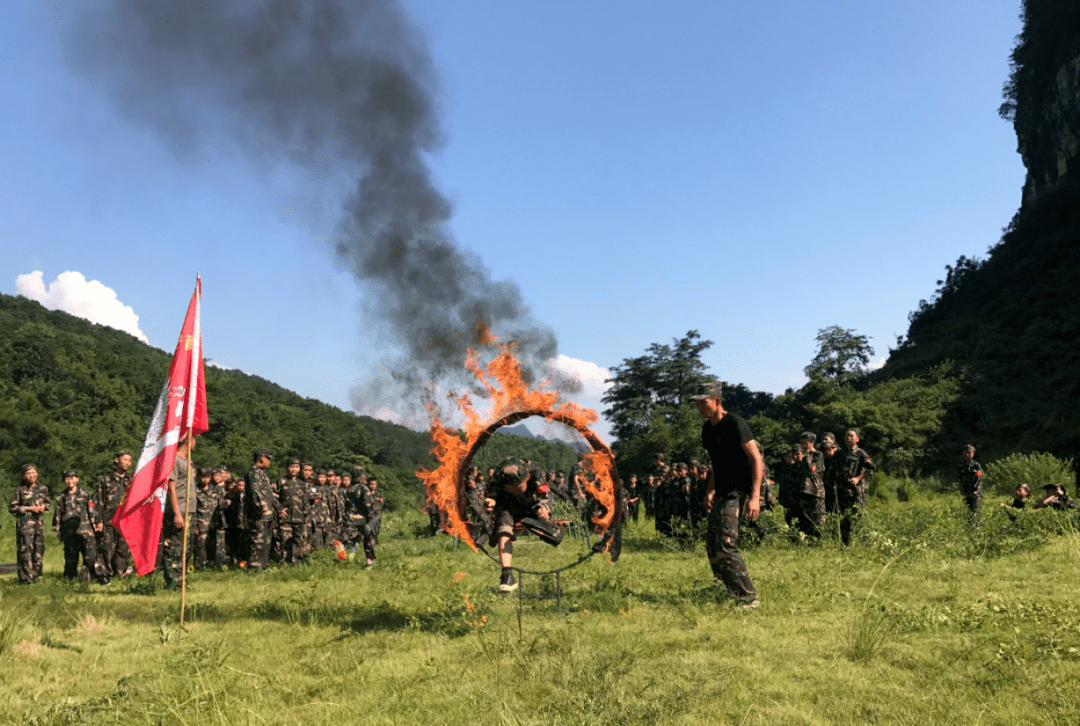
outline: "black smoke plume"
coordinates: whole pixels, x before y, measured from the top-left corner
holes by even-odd
[[[223,133],[236,140],[257,164],[293,161],[314,178],[344,174],[353,180],[333,240],[338,257],[363,286],[365,316],[402,355],[353,392],[354,407],[368,412],[418,402],[424,387],[454,385],[478,326],[487,326],[503,339],[514,339],[530,374],[548,373],[558,345],[552,331],[533,320],[515,283],[494,280],[477,256],[457,246],[447,228],[452,206],[434,185],[424,156],[438,149],[442,136],[435,101],[438,80],[422,37],[392,0],[265,0],[261,2],[112,0],[94,3],[76,25],[71,45],[73,66],[103,86],[124,113],[162,133],[181,156],[192,155]]]

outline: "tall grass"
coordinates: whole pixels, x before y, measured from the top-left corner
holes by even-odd
[[[442,537],[416,539],[410,532],[422,514],[388,520],[375,569],[320,556],[303,565],[253,576],[233,571],[194,575],[183,632],[177,627],[179,598],[160,589],[160,580],[118,580],[108,587],[66,583],[59,577],[62,555],[51,546],[41,586],[16,587],[11,576],[0,577],[0,618],[17,618],[20,633],[0,655],[0,723],[55,724],[463,724],[648,724],[1070,723],[1080,711],[1078,690],[1046,687],[1080,679],[1080,611],[1075,608],[1080,539],[1068,516],[1053,512],[1023,512],[1015,520],[988,501],[980,525],[967,524],[959,498],[918,490],[906,501],[870,507],[849,547],[830,537],[806,543],[792,536],[778,513],[755,545],[747,540],[744,555],[762,601],[761,609],[745,614],[712,579],[701,544],[689,538],[672,547],[646,521],[627,527],[623,557],[615,566],[599,555],[563,574],[561,613],[552,600],[525,600],[519,628],[517,597],[495,594],[499,568],[490,560]],[[515,563],[538,570],[575,560],[581,545],[568,541],[557,549],[522,537],[515,550]],[[551,594],[551,581],[527,577],[527,594]]]

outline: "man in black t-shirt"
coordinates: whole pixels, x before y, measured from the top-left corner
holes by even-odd
[[[764,465],[760,450],[747,423],[740,417],[723,409],[721,383],[708,383],[692,398],[705,421],[702,427],[702,444],[709,454],[712,464],[712,471],[705,495],[704,508],[709,514],[706,529],[706,545],[708,557],[714,576],[723,582],[731,595],[747,607],[756,608],[759,604],[757,594],[749,578],[745,563],[737,546],[740,515],[744,511],[751,520],[760,514],[760,489]]]

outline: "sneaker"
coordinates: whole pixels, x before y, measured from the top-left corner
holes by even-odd
[[[501,593],[509,593],[517,589],[518,585],[511,572],[506,572],[501,576],[499,585],[497,590]]]
[[[741,607],[748,610],[755,609],[759,608],[759,599],[755,597],[752,601],[743,603],[742,602]]]

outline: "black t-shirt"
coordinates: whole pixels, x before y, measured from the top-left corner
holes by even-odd
[[[735,491],[748,494],[752,491],[752,462],[741,445],[754,439],[751,429],[744,419],[733,413],[727,413],[715,426],[708,420],[704,421],[702,429],[702,444],[708,453],[713,466],[716,496],[723,496]]]

